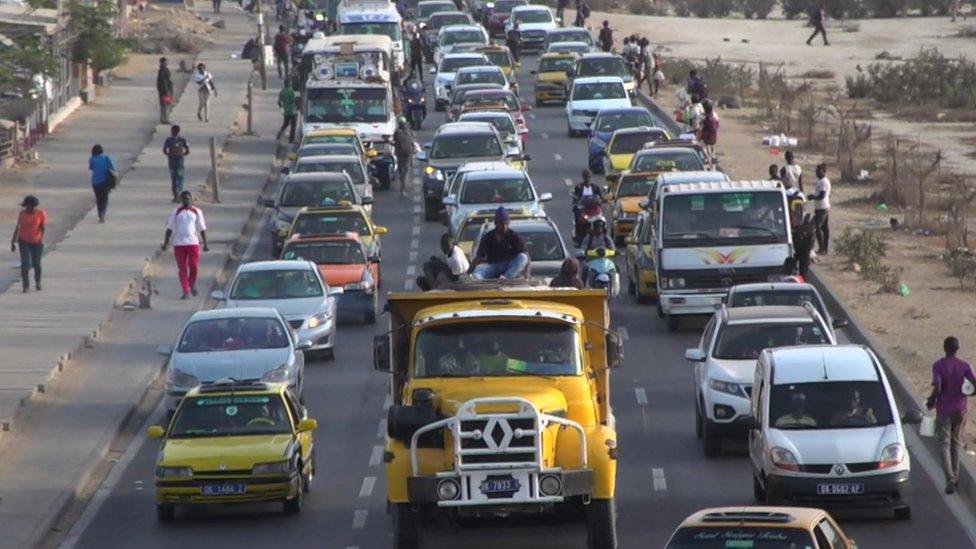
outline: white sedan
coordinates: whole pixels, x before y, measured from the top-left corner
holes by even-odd
[[[568,135],[572,137],[588,132],[593,120],[601,109],[628,107],[633,106],[625,88],[623,80],[619,77],[586,77],[574,79],[566,107]]]

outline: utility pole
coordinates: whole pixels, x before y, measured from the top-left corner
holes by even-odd
[[[260,62],[259,72],[261,80],[261,87],[263,91],[267,89],[267,77],[266,66],[267,62],[265,48],[265,40],[264,17],[263,4],[262,0],[255,0],[258,20],[258,42],[260,50],[259,64]]]

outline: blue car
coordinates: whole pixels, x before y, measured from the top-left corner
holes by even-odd
[[[604,173],[603,160],[607,144],[615,131],[619,129],[626,128],[656,125],[648,110],[643,107],[628,107],[624,108],[613,108],[600,110],[590,127],[590,138],[588,142],[588,167],[595,175]]]

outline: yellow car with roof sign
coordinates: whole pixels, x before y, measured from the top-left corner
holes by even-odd
[[[624,238],[631,233],[641,211],[641,203],[648,200],[649,193],[653,190],[656,180],[656,172],[639,173],[627,173],[609,185],[608,193],[604,197],[605,201],[610,204],[610,226],[613,237],[619,246]]]
[[[308,418],[305,407],[285,384],[276,384],[227,380],[194,388],[185,395],[167,427],[155,426],[149,428],[149,438],[162,439],[155,472],[155,498],[158,520],[173,521],[177,505],[223,504],[280,501],[287,515],[301,512],[302,495],[309,490],[315,470],[313,432],[317,427],[316,420]]]
[[[604,153],[603,165],[608,183],[618,178],[621,172],[629,168],[632,160],[636,153],[643,149],[646,143],[670,139],[668,132],[662,128],[643,126],[642,127],[624,128],[616,130],[611,136]]]
[[[299,210],[283,240],[287,240],[296,235],[310,236],[319,235],[344,234],[348,232],[358,233],[370,257],[381,257],[381,241],[380,236],[388,232],[387,227],[376,225],[361,206],[348,204],[341,204],[336,206],[316,207],[306,207]]]
[[[473,51],[484,54],[490,63],[500,68],[508,81],[511,88],[517,95],[518,91],[518,70],[521,64],[514,60],[510,50],[507,46],[493,44],[476,48]]]
[[[701,510],[685,519],[671,536],[665,549],[709,549],[717,547],[727,548],[758,549],[775,547],[855,549],[857,544],[843,532],[839,524],[824,510],[812,508],[755,506],[714,508]]]
[[[360,137],[353,128],[343,127],[337,127],[332,128],[318,129],[309,131],[302,136],[302,140],[298,148],[300,149],[306,145],[313,144],[340,143],[346,143],[353,144],[361,156],[367,159],[372,159],[380,154],[374,149],[367,147]]]
[[[536,75],[535,84],[535,100],[536,106],[540,106],[547,102],[554,101],[564,105],[568,98],[569,74],[573,68],[578,55],[568,52],[546,53],[540,55],[538,69],[531,74]]]

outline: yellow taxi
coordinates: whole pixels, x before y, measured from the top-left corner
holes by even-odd
[[[749,506],[704,509],[695,513],[684,520],[672,535],[666,549],[725,548],[759,549],[763,547],[781,547],[851,549],[856,548],[856,543],[846,535],[835,520],[825,511],[813,508]]]
[[[476,210],[468,215],[461,223],[453,236],[454,242],[465,254],[470,259],[477,244],[477,240],[484,224],[493,222],[496,209],[483,209],[481,210]],[[510,212],[509,215],[510,220],[519,219],[529,219],[534,217],[523,211],[524,212]]]
[[[535,106],[540,106],[547,102],[558,102],[564,105],[567,100],[569,81],[569,72],[573,70],[577,55],[569,52],[562,52],[558,53],[545,53],[540,55],[538,69],[532,72],[535,76]]]
[[[614,131],[605,149],[603,163],[604,171],[608,182],[616,179],[622,171],[628,169],[635,154],[640,150],[644,148],[645,144],[670,139],[669,133],[665,129],[654,127],[645,126],[641,127],[624,128]]]
[[[615,241],[620,245],[625,237],[631,233],[641,211],[641,203],[647,201],[650,193],[654,188],[656,181],[656,174],[649,172],[628,173],[627,173],[608,185],[608,191],[604,198],[610,206],[610,228]]]
[[[628,293],[635,296],[639,303],[645,303],[657,297],[658,293],[656,279],[655,257],[653,243],[653,217],[647,208],[640,212],[632,231],[625,239],[627,253],[625,257]]]
[[[342,234],[350,232],[358,233],[369,257],[381,258],[381,235],[387,234],[388,228],[374,224],[369,214],[364,210],[362,206],[343,203],[335,206],[313,207],[304,207],[299,210],[287,232],[283,235],[283,241],[287,240],[296,235],[311,236]]]
[[[148,432],[149,437],[162,440],[155,472],[155,498],[158,520],[173,521],[177,506],[281,501],[286,514],[300,513],[303,493],[309,491],[315,470],[313,432],[317,427],[316,420],[308,418],[306,410],[286,384],[226,381],[196,387],[185,395],[167,427],[151,426]]]
[[[514,60],[510,50],[507,46],[494,44],[477,48],[473,51],[484,54],[490,63],[500,68],[508,81],[510,86],[515,93],[518,94],[518,70],[521,64]]]
[[[376,157],[380,154],[376,150],[366,146],[360,137],[353,128],[343,127],[335,127],[322,129],[312,130],[304,134],[298,148],[299,150],[307,145],[318,144],[341,143],[346,143],[354,145],[359,155],[368,160]],[[297,158],[297,154],[293,153],[295,157],[288,156],[291,161]]]

